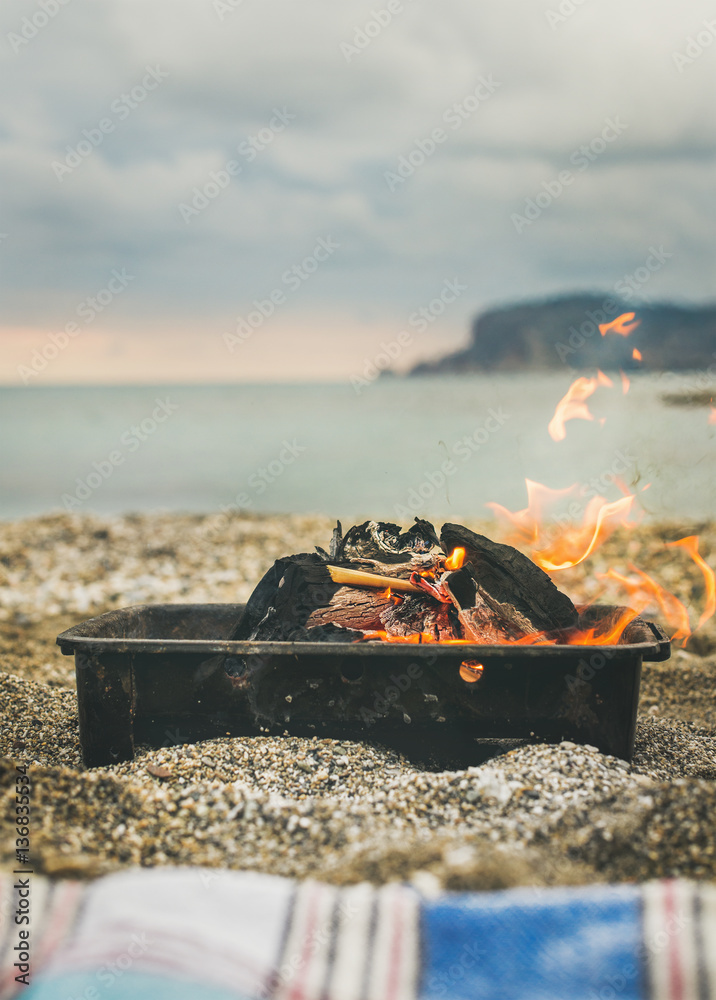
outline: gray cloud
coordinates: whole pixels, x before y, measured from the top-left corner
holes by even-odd
[[[565,1],[516,0],[490,5],[454,0],[431,6],[410,0],[362,51],[348,58],[344,48],[386,3],[244,0],[222,18],[212,0],[44,0],[56,12],[27,44],[16,43],[23,21],[43,8],[26,0],[6,0],[0,12],[2,55],[0,151],[1,230],[9,234],[0,247],[5,322],[27,325],[63,323],[66,310],[105,280],[112,267],[125,265],[138,277],[121,306],[125,321],[202,316],[219,325],[275,286],[282,271],[309,253],[318,236],[333,235],[342,249],[296,296],[296,309],[332,309],[362,317],[367,307],[396,316],[412,309],[427,287],[452,273],[471,278],[469,310],[491,302],[584,287],[610,287],[624,272],[640,265],[651,244],[664,243],[675,255],[654,279],[650,293],[700,300],[713,295],[715,124],[712,111],[716,43],[679,71],[674,58],[713,16],[712,4],[699,0],[680,7],[664,0],[586,0],[552,27],[546,13],[569,9]],[[573,170],[574,182],[519,234],[511,218],[565,169]],[[188,224],[178,209],[234,158],[242,172]],[[72,172],[58,180],[52,167],[105,117],[116,126]],[[617,116],[629,127],[581,173],[569,158]],[[393,192],[384,178],[438,127],[447,137]],[[491,75],[501,86],[455,130],[446,124],[445,113],[473,93],[481,77]],[[296,116],[251,162],[236,149],[270,123],[277,108]],[[121,120],[115,106],[146,75],[146,67],[159,67],[170,75]]]

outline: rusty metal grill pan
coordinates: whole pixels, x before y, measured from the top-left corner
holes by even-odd
[[[63,655],[75,655],[81,746],[86,766],[98,766],[132,758],[136,745],[162,746],[228,735],[255,735],[262,732],[369,739],[399,746],[452,746],[463,764],[481,762],[480,741],[573,740],[629,760],[632,756],[642,660],[664,660],[670,656],[670,641],[657,625],[638,619],[631,623],[621,644],[610,646],[495,646],[434,644],[255,642],[226,640],[244,607],[236,604],[161,604],[136,606],[110,612],[81,623],[57,636]],[[463,680],[459,666],[469,659],[484,666],[477,682]]]

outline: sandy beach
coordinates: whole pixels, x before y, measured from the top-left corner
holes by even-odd
[[[716,879],[716,627],[710,622],[667,662],[644,665],[635,758],[632,765],[575,744],[521,746],[464,771],[428,771],[390,749],[372,743],[266,736],[139,750],[132,762],[87,771],[80,763],[73,660],[60,654],[54,637],[68,626],[107,610],[145,602],[244,602],[274,558],[327,544],[334,522],[326,516],[247,516],[150,514],[107,517],[60,514],[0,524],[0,749],[5,789],[16,763],[30,763],[33,785],[32,857],[36,872],[89,878],[128,865],[198,864],[322,878],[333,882],[408,880],[424,888],[474,888],[648,879],[667,875]],[[664,548],[664,542],[698,533],[701,552],[712,567],[716,559],[716,524],[668,523],[616,535],[589,561],[559,576],[556,582],[576,602],[619,599],[596,575],[611,566],[625,573],[631,560],[684,601],[696,623],[704,602],[703,576],[684,553]],[[0,817],[2,833],[0,865],[11,869],[12,792],[5,792]],[[495,527],[468,520],[468,526],[493,532]],[[656,607],[646,617],[664,621]]]

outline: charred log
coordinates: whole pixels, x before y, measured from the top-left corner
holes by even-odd
[[[469,563],[460,570],[451,573],[445,578],[443,585],[450,595],[457,610],[463,638],[482,644],[503,643],[517,640],[527,633],[533,633],[537,630],[509,603],[498,603],[479,585],[474,576],[473,568]]]
[[[578,625],[578,612],[541,569],[514,548],[493,542],[458,525],[447,524],[442,528],[442,550],[432,525],[419,519],[406,533],[391,523],[370,521],[355,527],[342,537],[340,523],[334,532],[329,554],[325,550],[278,559],[252,593],[242,618],[229,638],[256,641],[355,641],[368,633],[385,633],[387,637],[403,637],[424,633],[438,641],[460,639],[486,644],[513,642],[536,632],[559,633]],[[409,579],[426,592],[397,597],[385,585],[395,578]],[[450,553],[459,546],[466,550],[465,564],[461,570],[445,572],[444,553]],[[330,577],[336,566],[364,571],[355,586],[349,581],[336,582]]]
[[[460,525],[445,524],[440,534],[444,550],[450,554],[457,546],[466,549],[465,566],[469,567],[484,600],[489,602],[488,607],[504,621],[519,624],[524,632],[556,632],[575,627],[579,619],[578,612],[569,598],[558,590],[547,574],[526,556],[510,546],[495,542]]]
[[[394,606],[389,597],[381,596],[379,591],[349,586],[341,586],[331,598],[327,605],[312,612],[305,623],[308,629],[330,624],[344,628],[371,631],[383,628],[381,614]]]
[[[382,563],[406,563],[415,557],[424,557],[440,551],[440,543],[433,525],[427,521],[416,518],[416,523],[407,531],[403,532],[400,526],[387,522],[367,521],[350,529],[337,547],[336,555],[339,560],[350,562],[367,560]]]
[[[277,560],[260,581],[248,601],[244,613],[229,638],[235,640],[292,641],[298,631],[305,628],[308,620],[313,612],[326,607],[341,586],[332,582],[324,561],[316,554],[301,554]]]
[[[454,639],[456,635],[450,618],[448,605],[438,602],[427,595],[414,595],[394,603],[380,614],[381,626],[390,636],[406,636],[417,633],[428,633],[439,641]]]

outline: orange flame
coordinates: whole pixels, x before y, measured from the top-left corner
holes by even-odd
[[[716,610],[716,576],[713,571],[698,552],[699,536],[689,536],[676,541],[667,543],[667,547],[675,548],[680,546],[687,552],[701,571],[704,577],[705,591],[706,600],[704,609],[695,629],[700,629],[713,615]]]
[[[492,509],[498,520],[510,527],[508,541],[513,545],[537,546],[541,537],[541,527],[548,507],[571,495],[576,496],[580,485],[576,483],[564,489],[554,490],[529,479],[525,479],[529,506],[514,513],[496,502],[489,502],[485,505]]]
[[[638,605],[636,613],[640,613],[653,601],[658,605],[669,626],[675,630],[672,639],[685,644],[691,634],[688,611],[682,602],[643,571],[629,563],[629,570],[638,577],[638,582],[623,576],[611,568],[606,574],[597,574],[598,578],[614,580],[628,592],[633,602]]]
[[[627,394],[629,390],[630,386],[630,381],[628,377],[623,370],[620,370],[622,385],[623,394]]]
[[[635,319],[635,312],[627,312],[619,316],[609,323],[599,325],[599,329],[602,336],[606,336],[609,333],[614,333],[626,337],[635,329],[640,325],[641,321],[629,322]]]
[[[464,547],[456,547],[450,555],[445,560],[445,568],[451,571],[458,570],[463,566],[466,553]]]
[[[716,425],[716,408],[711,404],[709,413],[708,420],[709,425]]]
[[[642,359],[642,353],[636,348],[634,348],[632,354],[633,359],[639,361],[643,360]]]
[[[624,607],[620,612],[618,616],[605,626],[602,622],[598,622],[589,629],[585,629],[570,635],[568,643],[575,645],[613,645],[619,643],[626,628],[636,618],[640,612],[630,607]]]
[[[582,525],[567,528],[547,547],[531,554],[532,559],[547,572],[559,571],[579,564],[591,555],[619,526],[628,525],[628,518],[631,512],[635,495],[631,494],[608,503],[604,497],[592,497],[587,506]]]
[[[548,426],[549,435],[556,441],[564,440],[566,436],[565,421],[572,419],[584,419],[590,421],[594,419],[585,401],[592,395],[599,385],[612,386],[612,381],[600,371],[596,378],[579,377],[571,386],[566,394],[557,405],[554,415]]]
[[[633,526],[629,519],[636,495],[625,490],[625,496],[611,503],[601,496],[591,497],[585,509],[581,525],[562,525],[556,536],[544,524],[547,508],[559,500],[569,496],[580,497],[580,486],[576,484],[563,490],[553,490],[527,479],[528,508],[514,513],[495,503],[487,503],[498,519],[509,526],[507,537],[509,543],[527,548],[533,561],[547,572],[555,572],[579,564],[595,551],[619,526]]]
[[[393,593],[391,587],[389,586],[383,591],[377,592],[376,596],[383,599],[391,600],[393,604],[397,604],[401,603],[403,599],[402,596]]]

